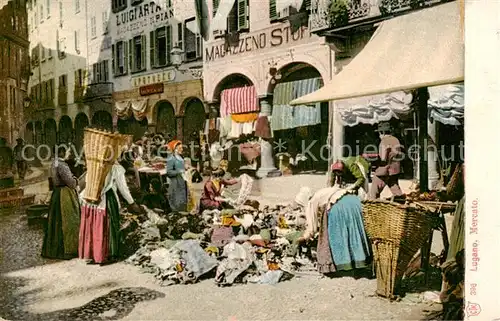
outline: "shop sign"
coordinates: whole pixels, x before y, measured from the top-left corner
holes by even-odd
[[[274,48],[301,41],[301,40],[310,38],[312,36],[307,27],[304,26],[293,33],[289,25],[282,25],[282,26],[255,34],[240,38],[238,44],[234,45],[229,45],[225,43],[205,48],[205,62],[212,62],[218,59],[228,56],[238,55],[244,53],[259,51],[268,48]]]
[[[170,70],[166,71],[163,71],[152,74],[136,76],[131,79],[132,86],[135,87],[139,87],[147,85],[159,83],[172,82],[175,78],[176,74],[174,70]]]
[[[164,92],[164,84],[162,83],[156,83],[158,84],[154,84],[143,86],[139,88],[139,92],[141,96],[145,96],[155,94],[160,94]]]
[[[168,25],[170,20],[174,17],[174,8],[168,8],[164,9],[153,1],[150,2],[142,4],[131,8],[115,15],[117,29],[116,34],[118,35],[129,32],[140,30],[146,27],[151,26],[159,27],[161,25]]]

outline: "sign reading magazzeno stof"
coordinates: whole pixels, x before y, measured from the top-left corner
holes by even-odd
[[[151,2],[142,4],[131,8],[115,15],[116,23],[116,34],[117,36],[122,34],[139,30],[149,26],[151,27],[155,27],[168,24],[169,20],[173,18],[174,14],[173,8],[164,8],[152,1]]]
[[[303,39],[307,40],[312,36],[307,27],[303,26],[297,30],[292,30],[290,26],[284,25],[263,31],[262,32],[245,36],[240,36],[238,43],[231,45],[225,43],[209,46],[205,49],[205,62],[212,62],[220,59],[226,57],[238,55],[246,53],[259,51],[270,48],[275,48],[288,45],[289,44],[301,42]]]

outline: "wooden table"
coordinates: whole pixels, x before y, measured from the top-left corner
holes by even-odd
[[[150,180],[154,178],[158,178],[159,179],[162,186],[166,186],[167,184],[167,178],[166,176],[167,172],[166,168],[161,169],[157,169],[150,167],[142,167],[137,170],[139,174],[140,185],[141,189],[143,189],[148,188]]]
[[[449,248],[449,242],[447,229],[444,214],[454,212],[456,208],[456,203],[450,203],[431,201],[414,201],[414,203],[426,209],[430,213],[435,214],[435,219],[427,241],[424,245],[421,250],[421,268],[425,273],[425,283],[428,284],[428,275],[430,263],[429,264],[434,231],[437,230],[441,232],[444,249],[441,255],[443,260],[445,260],[447,256]]]

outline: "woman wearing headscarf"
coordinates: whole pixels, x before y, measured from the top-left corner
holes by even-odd
[[[312,239],[317,230],[319,230],[317,251],[318,259],[318,269],[322,274],[368,267],[371,258],[370,245],[364,227],[361,200],[357,194],[361,188],[366,189],[368,167],[368,162],[360,157],[353,157],[341,161],[339,160],[332,165],[332,172],[331,187],[320,190],[313,195],[306,208],[307,227],[303,237],[298,241],[306,241]]]
[[[185,165],[183,155],[182,157],[183,149],[182,142],[178,140],[174,140],[168,143],[168,147],[171,152],[166,161],[167,165],[167,177],[169,178],[168,197],[169,204],[173,212],[187,212],[188,196],[188,188],[185,175]]]
[[[46,258],[57,259],[70,259],[78,256],[78,232],[80,224],[80,208],[77,191],[78,181],[73,175],[68,165],[65,160],[68,156],[69,149],[60,147],[56,148],[57,153],[51,167],[51,176],[53,187],[49,208],[48,222],[44,238],[42,249],[42,256]]]
[[[222,189],[224,186],[233,185],[237,183],[236,179],[224,180],[225,171],[221,169],[216,169],[218,170],[213,171],[210,179],[205,183],[202,195],[200,201],[200,213],[206,210],[211,210],[216,209],[220,210],[231,207],[228,202],[224,201],[221,195]]]
[[[129,210],[133,212],[141,212],[141,208],[136,204],[126,183],[125,168],[116,161],[106,177],[104,185],[101,192],[100,201],[97,203],[91,203],[84,200],[85,190],[82,191],[80,195],[82,203],[78,253],[80,258],[87,260],[93,263],[101,264],[118,260],[121,256],[121,246],[122,240],[120,230],[120,205],[118,195],[118,191],[125,200],[129,206]]]

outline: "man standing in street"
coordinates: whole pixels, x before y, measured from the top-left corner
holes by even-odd
[[[401,196],[403,194],[398,182],[401,169],[400,163],[401,159],[401,147],[399,140],[392,135],[392,130],[390,124],[386,122],[379,123],[378,130],[381,140],[379,147],[380,164],[376,169],[373,177],[369,195],[370,199],[378,199],[385,186],[388,186],[394,196]]]
[[[25,159],[23,158],[23,154],[24,142],[22,138],[18,138],[16,146],[15,145],[13,153],[14,155],[14,161],[15,159],[18,174],[21,181],[24,180],[26,174],[27,168],[27,163]]]

